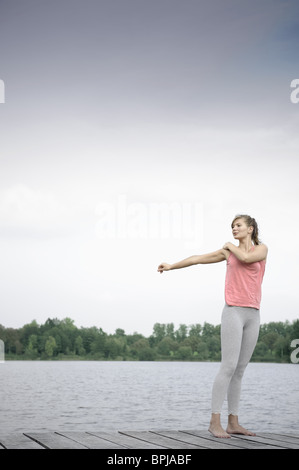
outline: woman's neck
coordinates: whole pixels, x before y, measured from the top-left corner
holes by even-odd
[[[241,240],[239,240],[239,247],[242,251],[247,252],[249,252],[252,248],[253,244],[252,243],[251,237],[246,237],[245,239]]]

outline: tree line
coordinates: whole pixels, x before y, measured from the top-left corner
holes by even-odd
[[[152,334],[148,337],[138,333],[126,334],[124,330],[119,328],[112,334],[105,333],[102,329],[95,326],[78,328],[70,318],[59,319],[55,318],[48,318],[44,324],[39,325],[35,320],[17,329],[0,326],[0,340],[3,340],[5,348],[5,359],[48,360],[58,359],[69,360],[81,359],[92,360],[166,361],[170,360],[183,361],[221,361],[220,326],[207,323],[189,325],[181,324],[177,329],[172,322],[167,324],[155,323]],[[292,340],[299,338],[299,319],[292,322],[271,322],[260,326],[259,338],[252,359],[256,362],[291,362],[290,356],[292,351],[291,344]]]

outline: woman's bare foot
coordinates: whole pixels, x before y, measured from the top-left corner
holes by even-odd
[[[221,425],[219,426],[211,426],[211,424],[208,430],[214,437],[219,438],[230,438],[231,436],[223,429]]]
[[[230,434],[239,434],[251,436],[256,436],[256,434],[239,425],[238,426],[231,427],[233,426],[227,426],[227,427],[226,431]]]
[[[239,425],[238,420],[238,416],[233,415],[229,415],[228,420],[228,425],[226,431],[230,434],[239,434],[251,436],[256,436],[256,434]]]
[[[218,438],[230,438],[230,435],[222,428],[220,420],[220,414],[217,413],[213,413],[211,417],[210,425],[208,429],[211,434],[215,437]]]

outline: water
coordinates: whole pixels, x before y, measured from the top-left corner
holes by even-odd
[[[158,362],[70,362],[8,361],[0,365],[1,388],[0,393],[0,434],[12,432],[69,430],[76,431],[101,431],[167,429],[206,429],[209,423],[211,390],[214,378],[219,368],[219,363]],[[299,366],[292,364],[280,364],[250,363],[245,373],[241,398],[240,423],[256,431],[299,433]],[[223,413],[227,411],[225,403]]]

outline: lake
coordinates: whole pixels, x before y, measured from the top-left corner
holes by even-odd
[[[90,361],[8,361],[0,364],[1,389],[0,394],[0,434],[13,432],[70,430],[75,431],[100,431],[166,429],[207,429],[210,417],[210,405],[212,384],[220,364],[207,362],[112,362]],[[255,431],[272,432],[299,433],[299,366],[295,364],[250,363],[244,375],[239,420],[241,424]],[[225,403],[223,411],[223,425],[227,408]]]

